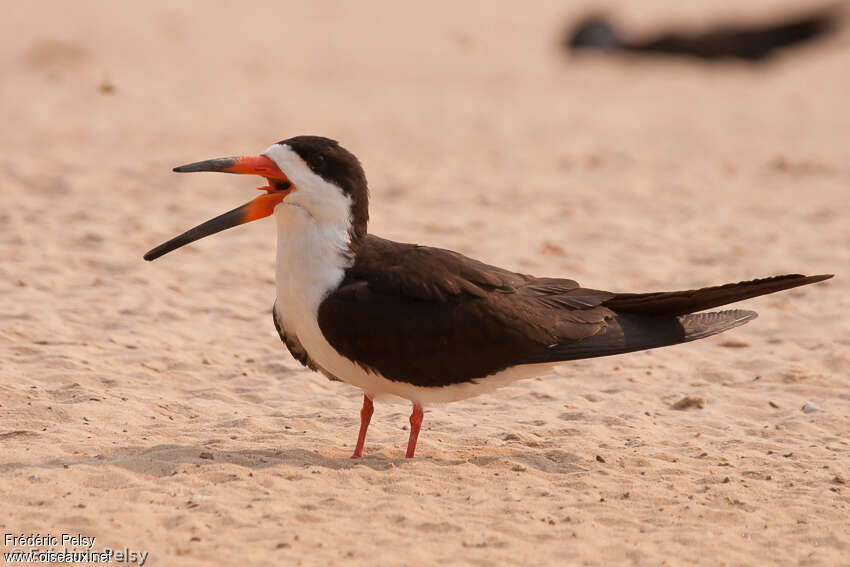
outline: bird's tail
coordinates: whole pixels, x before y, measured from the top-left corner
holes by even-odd
[[[708,337],[742,325],[757,317],[756,312],[744,310],[728,310],[715,312],[682,315],[677,317],[659,317],[629,314],[618,314],[608,321],[604,332],[579,340],[571,340],[551,346],[530,362],[555,362],[614,355],[674,345]]]
[[[727,310],[722,311],[680,315],[677,319],[684,332],[683,342],[696,340],[708,337],[745,324],[758,316],[756,312],[747,310]]]
[[[661,316],[680,316],[791,288],[818,282],[831,278],[832,274],[811,276],[791,274],[693,290],[668,292],[640,293],[628,293],[618,294],[602,304],[620,314],[628,313]],[[694,317],[693,324],[708,324],[708,320],[703,321]],[[693,338],[701,338],[721,331],[716,331]]]
[[[694,312],[827,279],[832,275],[805,276],[799,275],[786,275],[688,291],[628,294],[618,294],[601,304],[615,312],[614,316],[607,320],[604,331],[580,340],[569,340],[551,346],[530,362],[554,362],[619,354],[661,347],[705,338],[742,325],[758,316],[755,312],[746,310],[729,310],[701,313]]]

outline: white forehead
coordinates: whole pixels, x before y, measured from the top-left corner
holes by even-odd
[[[321,179],[321,177],[315,174],[306,163],[289,145],[283,144],[273,144],[261,154],[271,158],[285,174],[295,183],[297,183],[296,178],[300,178],[302,181],[308,181],[312,179]]]
[[[262,153],[274,161],[294,185],[294,190],[284,200],[284,204],[295,204],[301,206],[311,213],[316,219],[331,220],[349,223],[351,200],[339,186],[326,180],[314,172],[302,158],[288,144],[274,144]]]

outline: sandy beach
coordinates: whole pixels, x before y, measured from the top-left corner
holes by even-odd
[[[850,35],[845,31],[761,65],[567,55],[557,45],[566,26],[595,7],[588,3],[280,3],[83,2],[6,5],[0,25],[0,119],[0,534],[78,534],[92,539],[89,549],[146,553],[145,565],[850,565]],[[314,133],[337,139],[362,160],[371,188],[371,232],[395,240],[444,247],[518,272],[574,278],[586,287],[624,292],[685,289],[787,273],[836,273],[834,280],[740,303],[760,318],[718,337],[665,349],[570,363],[546,375],[459,403],[427,407],[416,460],[405,460],[409,403],[377,401],[363,460],[350,460],[359,422],[361,391],[303,368],[284,350],[273,323],[275,230],[269,219],[211,237],[147,264],[141,257],[150,247],[254,197],[261,180],[242,176],[173,174],[175,165],[218,156],[258,153],[279,139]],[[698,27],[719,17],[750,19],[803,5],[769,0],[754,2],[607,2],[606,7],[636,31],[684,21]],[[705,402],[679,411],[672,406],[689,395]]]

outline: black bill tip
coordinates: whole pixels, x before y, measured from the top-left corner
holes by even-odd
[[[205,237],[239,225],[252,219],[246,216],[253,202],[249,202],[215,218],[205,222],[158,246],[145,253],[143,257],[145,261],[152,261],[174,250]]]
[[[192,242],[201,236],[193,237],[193,235],[184,233],[184,234],[158,246],[145,253],[143,257],[145,261],[152,261],[174,250]]]
[[[229,169],[236,165],[239,158],[235,157],[228,157],[224,158],[217,158],[184,165],[173,168],[173,172],[230,172]]]
[[[161,256],[167,252],[160,252],[158,248],[155,248],[144,254],[143,259],[147,261],[153,261]]]

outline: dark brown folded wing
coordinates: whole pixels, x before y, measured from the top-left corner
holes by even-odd
[[[343,284],[322,302],[318,316],[320,328],[331,345],[343,355],[390,378],[424,386],[439,386],[464,382],[489,375],[514,365],[532,363],[551,346],[565,340],[575,340],[597,334],[614,314],[599,304],[615,294],[580,288],[575,281],[563,279],[539,279],[484,264],[448,250],[391,242],[370,235],[360,244],[354,266],[349,269]]]

